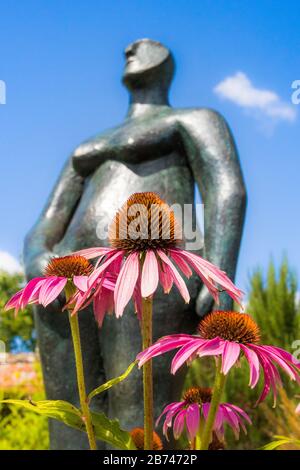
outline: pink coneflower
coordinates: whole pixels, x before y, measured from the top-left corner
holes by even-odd
[[[168,440],[168,429],[173,427],[173,434],[175,439],[179,438],[186,427],[188,439],[191,443],[199,432],[201,416],[204,420],[204,424],[208,416],[212,394],[211,388],[193,387],[184,392],[182,401],[172,403],[166,406],[156,422],[157,427],[162,417],[165,416],[165,420],[163,426],[163,433]],[[223,440],[224,436],[224,424],[227,423],[232,429],[237,440],[239,436],[240,428],[247,433],[244,421],[252,424],[251,420],[247,413],[237,406],[227,403],[221,403],[219,406],[213,428],[219,440]]]
[[[243,294],[219,268],[195,254],[180,248],[182,241],[178,235],[178,226],[173,212],[170,208],[157,194],[150,192],[133,194],[117,213],[115,218],[109,230],[109,240],[112,248],[90,248],[75,252],[89,259],[99,257],[95,270],[89,278],[88,289],[76,308],[81,308],[83,302],[96,291],[99,281],[110,269],[112,264],[119,264],[114,294],[115,312],[117,317],[121,316],[130,299],[134,299],[136,310],[140,314],[141,298],[150,298],[154,293],[160,283],[165,293],[169,293],[174,283],[187,304],[190,299],[189,293],[185,282],[177,268],[188,278],[192,275],[192,268],[199,276],[217,303],[220,290],[226,291],[236,302],[240,303]],[[136,212],[133,216],[130,210],[135,207],[146,209],[139,212],[138,221],[139,233],[129,233],[131,226],[137,218]],[[154,226],[155,238],[152,232]]]
[[[101,277],[95,285],[93,295],[87,298],[86,293],[89,289],[88,284],[88,277],[83,277],[79,280],[76,281],[77,290],[65,306],[64,311],[70,307],[73,315],[80,309],[84,309],[93,302],[93,309],[94,315],[99,327],[101,327],[106,313],[112,314],[114,310],[114,292],[116,281],[116,275],[112,266],[110,272],[105,272],[102,278]]]
[[[209,356],[220,357],[222,361],[220,373],[227,375],[229,371],[237,362],[242,354],[248,362],[250,371],[250,380],[249,385],[253,388],[257,385],[261,369],[264,374],[264,386],[258,402],[263,401],[271,390],[273,391],[275,407],[277,393],[276,389],[281,383],[278,367],[288,374],[291,380],[300,382],[300,362],[296,360],[294,356],[279,347],[259,344],[260,334],[258,326],[249,315],[236,312],[216,311],[206,316],[199,324],[199,336],[180,334],[163,337],[146,350],[138,354],[139,368],[152,358],[174,349],[179,349],[172,361],[171,370],[173,374],[184,364],[198,357]]]
[[[67,303],[66,307],[69,311],[69,317],[71,332],[73,343],[79,396],[82,416],[82,420],[85,424],[90,447],[91,450],[96,450],[97,446],[85,385],[81,345],[79,324],[77,315],[72,315],[73,307],[76,296],[82,295],[82,290],[86,289],[88,277],[93,270],[93,267],[87,259],[79,255],[72,255],[63,257],[52,258],[45,269],[45,276],[33,279],[20,291],[13,296],[6,305],[6,310],[14,308],[16,313],[29,304],[40,304],[45,307],[55,300],[64,290],[65,292]]]
[[[88,281],[88,276],[93,272],[93,267],[87,259],[82,256],[76,255],[71,255],[63,257],[52,258],[49,262],[45,270],[44,276],[35,278],[29,281],[26,286],[14,295],[6,304],[5,310],[15,309],[15,314],[29,304],[40,304],[45,307],[55,300],[67,286],[68,283],[72,283],[75,286],[81,286]]]

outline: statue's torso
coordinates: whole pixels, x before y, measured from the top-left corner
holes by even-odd
[[[95,141],[89,141],[83,145],[87,147],[87,153],[91,147],[96,148],[101,155],[100,165],[85,181],[83,193],[63,239],[57,248],[63,252],[78,249],[87,246],[103,245],[107,244],[105,232],[116,211],[133,192],[154,191],[159,193],[168,203],[191,204],[194,198],[194,189],[193,178],[187,163],[183,148],[178,137],[175,121],[171,114],[162,113],[147,118],[126,120],[124,124],[96,137]]]
[[[192,204],[194,200],[194,181],[181,143],[177,137],[176,121],[170,116],[156,116],[146,121],[134,120],[103,134],[98,136],[95,140],[82,144],[87,147],[86,153],[96,146],[101,153],[101,161],[96,170],[85,180],[83,193],[72,219],[60,244],[55,247],[55,252],[62,254],[87,247],[108,245],[107,237],[105,233],[117,210],[133,192],[156,191],[170,204]],[[156,295],[155,313],[159,320],[154,328],[154,336],[158,337],[167,331],[167,325],[172,324],[173,331],[194,331],[196,317],[193,311],[193,302],[185,306],[182,299],[175,287],[167,297],[160,288]],[[103,354],[109,357],[112,347],[111,333],[115,342],[122,341],[127,334],[139,338],[139,325],[133,314],[125,317],[132,323],[132,327],[111,317],[107,318],[101,330],[101,342]],[[192,299],[195,299],[200,285],[199,280],[194,277],[186,281]],[[121,370],[127,360],[125,356],[117,363],[112,360],[106,364],[112,375],[118,374],[117,369],[121,365]],[[172,302],[172,311],[168,307],[168,302]],[[132,304],[127,309],[134,309]]]

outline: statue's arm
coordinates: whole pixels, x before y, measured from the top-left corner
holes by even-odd
[[[204,225],[205,229],[204,238],[205,242],[204,253],[205,258],[218,266],[228,274],[230,278],[234,279],[242,233],[246,206],[246,191],[236,147],[230,130],[224,119],[216,112],[209,110],[193,111],[191,116],[186,119],[182,127],[182,136],[191,169],[200,192],[204,206]],[[213,305],[207,292],[204,287],[199,295],[197,302],[197,312],[202,315],[208,312]],[[231,299],[227,296],[221,295],[221,308],[231,308]]]
[[[82,194],[83,178],[74,171],[72,163],[72,159],[69,159],[64,167],[52,192],[37,222],[26,236],[24,246],[24,254],[23,256],[26,274],[29,278],[41,275],[41,273],[50,257],[55,254],[53,251],[54,247],[63,237],[66,229]]]

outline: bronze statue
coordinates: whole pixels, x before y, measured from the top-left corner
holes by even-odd
[[[194,202],[194,184],[198,186],[205,208],[205,257],[234,277],[243,226],[246,196],[239,160],[233,138],[224,119],[213,110],[201,108],[175,109],[169,106],[168,93],[174,71],[174,62],[171,52],[159,42],[143,39],[133,43],[125,49],[126,63],[122,81],[130,93],[129,110],[124,122],[79,145],[68,160],[40,217],[25,240],[24,259],[28,278],[40,275],[50,256],[66,254],[83,248],[107,244],[107,240],[101,240],[101,232],[111,221],[116,211],[133,192],[156,191],[169,203],[190,204]],[[112,316],[106,317],[103,327],[99,332],[91,310],[80,312],[79,316],[84,354],[87,390],[91,390],[106,380],[123,372],[141,348],[139,324],[131,305],[120,320]],[[73,351],[67,316],[61,312],[57,302],[45,309],[36,306],[36,323],[47,395],[49,399],[62,399],[78,403]],[[213,301],[207,290],[193,278],[188,283],[192,301],[186,306],[174,288],[168,296],[160,292],[154,299],[154,338],[177,332],[194,332],[199,316],[211,311]],[[143,417],[141,372],[136,371],[122,383],[94,402],[94,406],[119,419],[123,427],[127,429],[142,425]],[[165,355],[154,362],[155,416],[159,414],[163,405],[177,398],[181,391],[183,374],[169,377],[169,356]],[[79,449],[88,448],[85,435],[52,421],[50,425],[51,449]],[[222,308],[230,308],[230,297],[222,298]]]

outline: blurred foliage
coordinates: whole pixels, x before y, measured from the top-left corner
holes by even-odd
[[[289,351],[294,352],[292,345],[294,341],[300,339],[300,309],[297,297],[297,278],[289,266],[287,259],[284,259],[277,273],[273,262],[270,262],[266,277],[261,269],[257,269],[250,278],[250,285],[248,303],[246,310],[257,322],[261,330],[262,343],[281,347]],[[232,433],[228,432],[226,439],[228,449],[256,449],[270,441],[270,415],[274,416],[274,421],[285,422],[284,409],[280,405],[273,409],[273,398],[270,394],[265,403],[254,407],[262,387],[262,376],[258,385],[253,390],[248,386],[249,380],[249,369],[246,361],[242,359],[240,363],[240,367],[236,367],[231,370],[226,383],[226,393],[225,400],[243,408],[250,416],[253,422],[252,426],[248,427],[248,436],[241,434],[239,441],[235,441]],[[213,358],[204,358],[193,362],[189,370],[185,384],[186,388],[192,385],[212,386],[214,379]],[[281,374],[288,399],[292,400],[295,394],[299,393],[299,384],[290,381],[286,374]],[[280,427],[271,429],[272,434],[282,434],[289,435],[288,431],[284,432]]]
[[[36,343],[33,319],[33,312],[31,306],[26,307],[24,310],[19,312],[17,317],[15,319],[14,311],[12,310],[5,312],[4,307],[8,300],[19,290],[20,290],[25,282],[23,274],[9,274],[0,270],[0,340],[4,341],[6,345],[6,350],[11,351],[14,347],[14,343],[17,336],[26,348],[27,349],[32,351],[35,349]]]
[[[0,406],[0,450],[47,450],[49,447],[48,426],[48,422],[47,418],[42,417],[33,412],[17,408],[13,406],[5,404]],[[26,384],[22,387],[7,389],[0,392],[0,399],[25,399],[40,400],[44,399],[44,391],[40,367],[39,363],[36,363],[37,372],[37,376],[35,380],[31,385],[31,394],[29,398],[28,393],[28,388]]]
[[[279,394],[280,396],[280,403],[275,412],[264,403],[261,406],[263,412],[269,424],[266,430],[266,434],[269,436],[269,440],[273,441],[273,439],[280,436],[282,444],[279,444],[281,450],[299,450],[300,446],[300,415],[295,413],[297,402],[293,399],[289,398],[285,390],[281,389]],[[283,443],[284,440],[283,436],[287,436],[285,439],[290,442]]]
[[[47,450],[49,446],[48,441],[48,430],[47,419],[29,411],[24,412],[12,406],[9,415],[0,419],[1,432],[0,439],[0,450]],[[19,394],[14,396],[20,398]]]
[[[274,440],[269,443],[261,448],[260,450],[299,450],[300,448],[300,440],[295,440],[297,439],[286,437],[287,436],[274,435]]]
[[[261,269],[257,269],[252,276],[250,280],[250,291],[248,307],[248,311],[256,320],[260,327],[262,336],[262,342],[266,344],[273,344],[290,349],[294,340],[300,338],[300,314],[299,303],[297,299],[297,279],[295,274],[289,267],[287,259],[284,259],[280,267],[278,277],[276,274],[274,263],[270,262],[266,280],[265,280]]]

